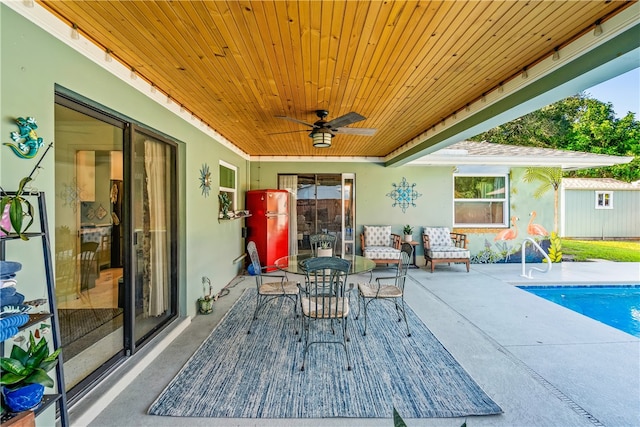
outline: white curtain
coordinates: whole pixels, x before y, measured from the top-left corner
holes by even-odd
[[[283,189],[288,190],[290,195],[289,200],[289,251],[290,255],[296,255],[298,252],[298,237],[297,214],[297,175],[279,175],[279,189]]]
[[[166,178],[168,170],[166,148],[162,143],[146,140],[144,144],[145,150],[146,195],[148,199],[149,229],[148,237],[149,241],[148,263],[149,267],[149,279],[146,284],[148,288],[148,303],[145,311],[148,316],[158,316],[164,314],[168,308],[169,285],[168,238],[167,232],[168,228],[168,216],[167,212],[170,208],[167,204],[166,192],[167,188]]]

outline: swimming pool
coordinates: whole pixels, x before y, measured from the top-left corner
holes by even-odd
[[[640,285],[587,285],[565,286],[518,286],[519,288],[606,324],[640,338]]]

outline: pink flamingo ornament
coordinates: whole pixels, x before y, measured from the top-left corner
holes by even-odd
[[[536,216],[536,211],[532,211],[530,214],[530,219],[528,224],[527,231],[529,235],[538,236],[546,236],[550,234],[547,231],[542,225],[538,224],[534,224],[533,222]]]

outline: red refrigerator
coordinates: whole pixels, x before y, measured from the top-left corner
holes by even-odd
[[[246,218],[247,236],[246,241],[254,241],[257,248],[262,266],[273,266],[278,258],[289,255],[289,192],[285,190],[251,190],[246,193],[245,209],[249,210],[251,216]]]

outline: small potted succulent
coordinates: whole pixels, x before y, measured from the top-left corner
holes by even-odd
[[[2,370],[0,377],[0,383],[3,387],[4,400],[9,409],[14,412],[25,411],[38,405],[42,399],[45,387],[54,387],[54,381],[47,373],[57,365],[60,348],[49,355],[49,344],[43,336],[37,343],[31,331],[29,338],[27,350],[14,343],[10,356],[0,358],[0,366]]]
[[[320,245],[317,250],[317,256],[320,257],[331,257],[333,253],[332,254],[332,249],[330,243],[328,242],[321,242]]]
[[[409,243],[413,240],[412,235],[413,231],[413,227],[409,225],[405,225],[403,229],[404,237],[405,242],[407,242]]]
[[[212,312],[212,308],[213,302],[217,301],[217,296],[213,296],[213,290],[212,285],[210,279],[205,276],[202,277],[203,292],[203,296],[198,299],[198,305],[199,313],[204,314],[209,314]]]

